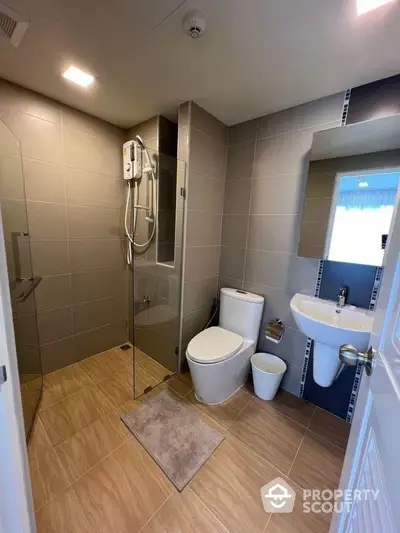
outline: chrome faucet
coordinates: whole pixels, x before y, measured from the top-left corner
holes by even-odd
[[[348,287],[342,286],[344,287],[340,287],[338,295],[337,306],[339,308],[343,308],[346,304],[347,295],[348,291]]]

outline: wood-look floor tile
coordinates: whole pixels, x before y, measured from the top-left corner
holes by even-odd
[[[180,395],[184,396],[193,390],[193,386],[190,374],[188,372],[183,374],[177,374],[171,377],[167,382],[168,386]]]
[[[145,370],[144,368],[138,365],[135,365],[135,393],[136,397],[137,397],[143,394],[145,389],[149,387],[154,387],[163,381],[156,378]]]
[[[328,440],[344,449],[346,449],[347,444],[351,427],[346,421],[335,416],[328,412],[317,407],[311,421],[310,428],[312,430]]]
[[[41,404],[41,409],[45,408],[61,400],[78,392],[87,386],[93,385],[92,381],[86,373],[77,364],[68,367],[44,376],[43,381],[43,394]]]
[[[289,477],[302,488],[329,489],[335,490],[338,486],[345,453],[341,448],[320,437],[312,431],[308,430],[299,450],[298,454],[289,474]]]
[[[330,528],[331,514],[319,513],[303,513],[303,497],[302,490],[298,487],[290,480],[287,481],[296,492],[296,499],[294,509],[292,513],[276,513],[272,514],[265,533],[328,533]]]
[[[40,420],[36,420],[32,436],[28,448],[29,467],[30,467],[32,489],[35,509],[38,509],[50,501],[70,484],[55,451],[51,446],[42,426]]]
[[[189,486],[193,491],[226,528],[231,533],[241,533],[245,532],[260,533],[264,531],[269,515],[265,512],[261,501],[260,488],[280,475],[273,467],[237,440],[229,436],[217,449],[207,462],[196,475]]]
[[[51,502],[36,513],[37,529],[38,533],[93,533],[86,518],[72,489],[67,489]]]
[[[121,349],[112,349],[84,360],[79,363],[80,366],[95,383],[105,379],[110,376],[121,371],[132,364],[130,359]]]
[[[135,356],[135,360],[136,364],[138,364],[149,359],[150,357],[139,349],[135,347],[133,350]]]
[[[95,386],[91,386],[83,389],[79,392],[41,411],[39,415],[51,443],[55,446],[75,433],[93,422],[113,409],[112,405],[100,390]]]
[[[97,383],[98,387],[115,407],[117,407],[123,403],[133,398],[133,371],[132,367],[127,367],[122,371],[104,380]]]
[[[92,528],[97,533],[133,533],[138,531],[153,515],[174,489],[169,481],[143,447],[134,439],[130,439],[81,478],[73,486],[75,491]]]
[[[144,528],[141,533],[227,533],[225,528],[224,528],[190,489],[186,489],[181,493],[174,493]]]
[[[315,410],[315,406],[309,402],[302,399],[281,389],[280,389],[274,399],[270,401],[265,401],[256,397],[253,399],[261,405],[266,405],[274,408],[296,422],[308,428],[309,425]]]
[[[97,420],[88,426],[79,431],[56,447],[56,451],[69,478],[72,482],[76,480],[84,474],[92,467],[98,463],[132,436],[124,424],[120,419],[120,414],[114,411]]]
[[[228,427],[244,408],[248,405],[251,400],[250,395],[241,388],[237,393],[225,402],[217,405],[207,405],[202,403],[197,400],[193,391],[189,393],[186,397],[191,403],[204,412],[210,417],[224,427]]]
[[[149,374],[159,382],[162,382],[166,376],[171,375],[171,372],[163,366],[152,359],[152,358],[148,357],[142,361],[136,363],[138,367],[142,368]]]
[[[280,412],[274,408],[267,405],[261,405],[253,399],[250,404],[244,409],[230,427],[229,432],[234,435],[284,473],[288,473],[299,447],[306,430],[305,428],[285,416]]]

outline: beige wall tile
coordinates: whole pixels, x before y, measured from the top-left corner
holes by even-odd
[[[66,239],[67,235],[66,210],[65,205],[50,203],[28,201],[27,204],[29,228],[29,231],[31,239]]]
[[[72,309],[69,307],[62,308],[38,313],[38,323],[40,343],[43,344],[48,343],[71,336],[73,333]]]
[[[74,332],[77,334],[87,330],[107,325],[127,318],[128,304],[125,294],[123,297],[112,297],[91,302],[87,302],[73,307]]]
[[[193,102],[191,104],[191,124],[193,127],[214,138],[222,143],[226,144],[227,141],[228,127],[216,118],[201,107]]]
[[[66,200],[68,204],[75,205],[105,207],[120,209],[125,207],[126,184],[122,178],[109,177],[102,174],[75,169],[65,168],[66,194]]]
[[[116,209],[97,207],[89,207],[75,206],[67,205],[68,225],[68,233],[70,239],[108,239],[112,238],[119,239],[123,236],[123,211]]]
[[[145,142],[151,139],[158,138],[158,129],[159,119],[157,115],[131,128],[127,132],[127,140],[134,139],[135,135],[140,135]]]
[[[40,345],[43,373],[46,374],[58,370],[74,363],[75,361],[75,357],[74,340],[72,336],[70,337],[46,344]]]
[[[31,200],[59,203],[65,203],[65,185],[63,172],[63,168],[59,165],[37,161],[25,158],[23,164],[25,183],[26,199]]]
[[[63,123],[63,127],[70,128],[100,139],[114,143],[117,142],[123,143],[124,141],[123,130],[109,123],[78,110],[65,105],[61,105],[61,114]]]
[[[124,270],[126,265],[126,244],[124,240],[120,239],[98,239],[94,240],[88,239],[82,240],[73,240],[69,241],[70,258],[71,266],[71,272],[78,272],[96,270]]]
[[[55,309],[62,307],[69,306],[71,303],[71,282],[70,275],[47,276],[43,278],[36,290],[36,295],[37,311],[43,311]]]
[[[42,276],[51,275],[65,274],[70,272],[68,246],[67,240],[61,240],[59,241],[32,241],[31,246],[33,273]]]

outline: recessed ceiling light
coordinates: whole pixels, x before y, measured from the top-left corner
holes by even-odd
[[[360,181],[358,185],[360,188],[364,188],[369,186],[368,182],[364,181]]]
[[[373,10],[383,5],[393,1],[394,0],[357,0],[357,9],[358,15],[361,15]]]
[[[70,66],[63,74],[64,78],[77,84],[85,88],[89,86],[93,83],[95,78],[91,74],[87,73],[76,67]]]

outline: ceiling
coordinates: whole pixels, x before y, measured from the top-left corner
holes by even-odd
[[[356,17],[354,0],[53,0],[5,0],[32,22],[19,48],[14,48],[6,39],[0,38],[0,76],[123,127],[129,127],[157,114],[171,114],[185,101],[193,100],[224,122],[229,125],[308,101],[400,72],[400,0],[391,3],[361,17]],[[94,74],[97,78],[95,86],[89,90],[80,89],[63,80],[59,74],[72,63]],[[199,40],[190,39],[182,29],[182,19],[192,8],[204,12],[207,23],[206,34]]]

